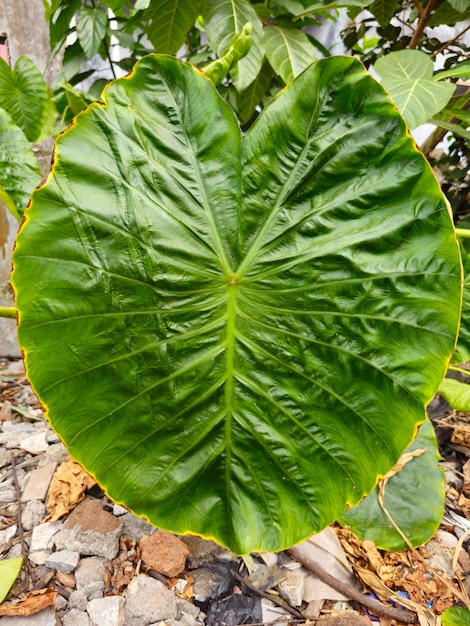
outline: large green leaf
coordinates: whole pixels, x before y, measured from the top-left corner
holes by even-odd
[[[306,35],[302,32],[294,28],[281,27],[275,26],[269,26],[264,29],[264,39],[266,47],[266,54],[269,61],[274,70],[281,76],[285,83],[289,82],[301,72],[316,59],[315,49]]]
[[[202,0],[153,0],[145,13],[145,20],[147,21],[146,32],[156,51],[157,52],[176,54],[184,42],[188,31],[194,24],[200,12],[203,3]]]
[[[115,81],[104,91],[105,104],[92,104],[58,140],[51,176],[34,195],[15,246],[13,278],[19,314],[19,336],[29,376],[51,422],[75,458],[91,472],[113,498],[161,528],[210,536],[238,553],[285,548],[320,530],[341,514],[346,504],[356,505],[408,446],[446,369],[454,345],[460,309],[460,260],[449,212],[436,181],[388,96],[357,60],[345,57],[320,60],[300,75],[267,106],[247,133],[242,135],[236,117],[201,70],[170,57],[150,56],[138,63],[129,77]]]
[[[443,109],[450,99],[455,89],[455,85],[451,83],[433,81],[433,61],[424,53],[417,50],[404,50],[390,53],[378,60],[375,64],[375,69],[382,78],[382,84],[389,92],[411,130],[426,122],[430,117]]]
[[[384,490],[383,504],[393,520],[413,546],[417,547],[431,539],[440,524],[444,510],[445,498],[444,471],[438,464],[440,456],[432,424],[427,419],[420,428],[418,435],[406,451],[402,459],[403,467],[387,481]],[[349,525],[351,530],[362,540],[373,540],[378,548],[391,551],[407,549],[408,545],[395,528],[380,504],[378,486],[359,505],[347,511],[339,520],[342,525]]]
[[[249,53],[237,63],[231,71],[231,78],[238,92],[242,92],[256,79],[261,69],[264,57],[263,34],[262,24],[251,4],[246,0],[206,0],[202,14],[205,28],[211,47],[219,58],[223,56],[235,36],[240,33],[246,23],[250,22],[252,26],[252,44]]]
[[[0,58],[0,105],[9,113],[13,120],[24,132],[29,141],[37,141],[41,137],[45,125],[49,124],[51,115],[51,98],[49,90],[40,71],[33,61],[26,57],[20,57],[12,70],[4,60]]]
[[[16,126],[7,112],[0,108],[0,199],[17,219],[21,219],[23,213],[33,189],[39,184],[41,177],[38,164],[30,145],[22,130]]]

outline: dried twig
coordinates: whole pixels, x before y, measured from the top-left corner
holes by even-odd
[[[264,598],[269,600],[277,606],[282,608],[289,613],[295,617],[300,619],[304,619],[301,613],[297,610],[282,602],[273,596],[259,589],[248,580],[244,577],[235,572],[231,571],[230,575],[238,581],[250,589],[250,590]]]
[[[374,614],[396,620],[405,623],[410,624],[415,622],[417,618],[415,613],[405,609],[398,609],[386,606],[380,602],[369,597],[364,594],[347,582],[341,581],[329,574],[312,559],[307,559],[294,547],[288,551],[310,571],[314,573],[320,580],[351,599],[371,610]]]
[[[16,468],[16,462],[14,452],[11,452],[11,462],[13,478],[17,501],[17,520],[18,534],[20,542],[22,554],[24,560],[26,577],[26,582],[27,588],[34,578],[28,558],[28,550],[24,539],[22,523],[21,493]]]

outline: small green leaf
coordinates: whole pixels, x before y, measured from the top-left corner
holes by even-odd
[[[435,11],[432,15],[428,25],[431,27],[443,24],[447,26],[451,26],[459,22],[462,22],[466,20],[470,17],[470,8],[468,8],[462,12],[455,9],[448,0],[438,5]]]
[[[0,561],[0,604],[4,600],[18,576],[23,564],[23,557]]]
[[[97,53],[106,34],[108,25],[108,20],[107,9],[103,7],[94,8],[84,4],[77,13],[77,35],[81,46],[86,56],[90,59]]]
[[[431,60],[425,53],[415,50],[404,50],[390,53],[378,60],[375,64],[375,69],[382,78],[382,85],[389,92],[401,114],[402,114],[410,129],[414,129],[429,120],[431,116],[442,110],[448,102],[455,90],[455,84],[436,82],[432,80],[433,70],[433,64]]]
[[[449,3],[452,7],[453,8],[460,13],[467,11],[470,7],[470,0],[448,0]]]
[[[454,410],[464,412],[470,412],[470,384],[461,382],[452,378],[444,378],[439,387],[438,392],[448,403]]]
[[[240,33],[236,34],[230,43],[228,48],[222,57],[210,63],[203,68],[207,76],[217,85],[225,78],[231,69],[244,57],[248,54],[252,44],[252,25],[249,21],[243,28]]]
[[[470,609],[463,607],[452,607],[445,610],[442,614],[441,618],[442,622],[442,626],[470,626]]]
[[[200,12],[203,3],[202,0],[153,0],[150,4],[144,15],[144,20],[146,23],[145,31],[153,45],[156,52],[172,54],[176,54],[185,41],[187,31],[193,26]]]
[[[264,57],[263,32],[262,24],[251,4],[246,0],[206,0],[202,13],[205,29],[211,46],[218,57],[222,57],[233,39],[242,29],[247,22],[252,22],[252,44],[249,53],[234,66],[231,72],[231,78],[237,91],[242,92],[254,81],[260,72]]]
[[[298,17],[312,13],[319,13],[333,9],[347,7],[357,7],[362,8],[370,4],[370,0],[318,0],[317,2],[313,2],[310,0],[277,0],[276,5],[284,8],[293,15]]]
[[[5,110],[0,108],[0,198],[6,205],[10,211],[17,219],[21,218],[34,188],[39,184],[41,177],[37,161],[34,155],[29,142],[23,132],[13,121]]]
[[[272,67],[281,77],[286,84],[291,81],[316,59],[315,49],[305,34],[297,29],[284,27],[273,26],[269,26],[264,29],[264,39],[266,47],[266,55]]]
[[[438,464],[440,457],[433,427],[430,421],[426,420],[420,428],[417,437],[407,449],[405,455],[419,449],[426,449],[425,453],[411,457],[401,470],[389,479],[385,487],[384,505],[394,521],[414,547],[420,546],[433,536],[441,521],[445,502],[444,477],[443,470]],[[338,521],[343,525],[349,525],[352,531],[362,540],[373,540],[379,549],[393,551],[408,549],[407,544],[396,530],[380,506],[377,486],[359,505],[347,511]]]
[[[2,106],[11,116],[15,124],[21,128],[30,142],[38,141],[43,133],[45,125],[49,124],[50,120],[52,102],[50,92],[38,67],[28,57],[20,57],[16,63],[14,69],[10,68],[7,63],[0,58],[0,102]]]
[[[464,276],[462,307],[459,335],[455,354],[452,360],[453,363],[462,363],[470,361],[470,255],[466,252],[465,248],[461,246],[461,253]]]
[[[453,77],[466,78],[470,76],[470,60],[468,60],[458,63],[450,69],[437,72],[434,76],[434,80],[441,80],[449,77]]]
[[[254,116],[258,107],[267,93],[274,77],[274,73],[269,63],[265,61],[257,77],[250,85],[247,89],[240,93],[237,92],[236,103],[236,109],[239,117],[243,124],[247,124]]]
[[[467,129],[467,124],[464,126],[451,122],[445,121],[441,119],[431,117],[428,121],[433,124],[448,131],[453,133],[455,135],[460,136],[466,139],[470,140],[470,130]]]
[[[372,13],[377,20],[380,25],[384,27],[388,26],[397,9],[400,4],[400,0],[375,0],[369,7],[368,5],[368,10]]]

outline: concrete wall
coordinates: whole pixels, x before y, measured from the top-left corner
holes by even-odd
[[[42,0],[0,0],[0,36],[6,35],[9,57],[12,66],[19,57],[25,55],[31,58],[45,74],[46,80],[50,83],[57,68],[57,62],[46,68],[50,53],[48,26],[44,19],[44,8]],[[9,280],[9,276],[11,268],[11,254],[18,226],[17,220],[13,218],[7,209],[0,203],[0,306],[13,306],[13,298]],[[16,325],[14,320],[0,318],[0,357],[10,355],[19,357],[20,353],[16,338]],[[4,47],[2,56],[6,56]],[[49,159],[46,154],[45,161]]]

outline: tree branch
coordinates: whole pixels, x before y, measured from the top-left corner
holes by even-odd
[[[420,15],[417,27],[414,33],[409,45],[409,49],[416,49],[418,44],[429,21],[432,13],[437,3],[437,0],[429,0],[424,10]]]

